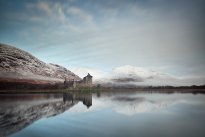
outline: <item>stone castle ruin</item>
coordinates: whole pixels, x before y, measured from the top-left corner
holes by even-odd
[[[76,81],[73,79],[72,81],[68,80],[67,79],[67,78],[65,78],[64,83],[64,87],[67,88],[71,87],[75,88],[76,86]]]
[[[92,77],[88,72],[87,77],[86,75],[83,79],[83,84],[88,85],[86,86],[91,86],[92,84],[92,79],[93,75]]]
[[[67,88],[71,88],[69,87],[76,88],[77,84],[79,86],[88,87],[92,87],[92,80],[93,76],[91,76],[88,72],[87,76],[84,77],[83,80],[79,81],[75,81],[74,79],[72,80],[67,80],[67,78],[65,78],[64,83],[64,87]]]

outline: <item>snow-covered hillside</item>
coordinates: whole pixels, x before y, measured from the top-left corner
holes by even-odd
[[[4,78],[9,79],[7,78],[20,79],[30,79],[37,80],[56,81],[62,81],[66,78],[70,80],[74,79],[77,80],[81,80],[81,78],[72,72],[65,68],[61,66],[54,64],[48,64],[41,61],[27,52],[11,46],[3,44],[0,44],[0,78]]]

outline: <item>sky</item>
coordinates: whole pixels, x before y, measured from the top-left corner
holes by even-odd
[[[53,63],[61,65],[67,68],[82,77],[89,71],[96,79],[112,80],[110,82],[127,82],[152,85],[180,85],[205,84],[205,38],[204,40],[205,32],[205,14],[205,0],[28,0],[0,0],[0,43],[8,44],[27,51],[46,63]]]

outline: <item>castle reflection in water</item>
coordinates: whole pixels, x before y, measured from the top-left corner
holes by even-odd
[[[6,94],[0,95],[0,136],[7,136],[16,132],[28,126],[37,120],[38,120],[44,117],[49,117],[57,115],[62,113],[69,109],[79,102],[82,102],[88,108],[93,105],[92,104],[92,93],[78,93],[74,92],[76,93],[53,94],[20,94],[10,95]]]
[[[83,102],[83,104],[87,106],[88,109],[91,105],[92,107],[92,94],[90,93],[64,93],[63,96],[63,100],[64,102],[68,101],[72,101],[73,104],[75,101],[79,101]]]

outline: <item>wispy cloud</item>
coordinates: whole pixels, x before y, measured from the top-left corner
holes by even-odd
[[[92,16],[89,14],[84,10],[77,7],[71,6],[73,7],[68,7],[67,12],[68,10],[68,13],[74,16],[76,16],[82,20],[83,21],[87,21],[88,22],[92,20]]]
[[[48,20],[48,21],[52,20],[56,22],[57,21],[61,21],[61,23],[64,23],[66,21],[67,17],[66,17],[64,8],[62,4],[57,2],[52,3],[48,1],[39,1],[36,3],[27,3],[26,2],[25,7],[28,12],[28,16],[29,14],[30,16],[30,18],[37,17],[41,18],[42,19],[38,21],[43,21]],[[30,15],[31,13],[33,15]]]
[[[53,13],[53,9],[49,4],[49,3],[42,1],[40,3],[39,1],[36,5],[36,7],[34,6],[30,6],[30,7],[37,8],[42,11],[46,13],[47,15],[51,16]]]

